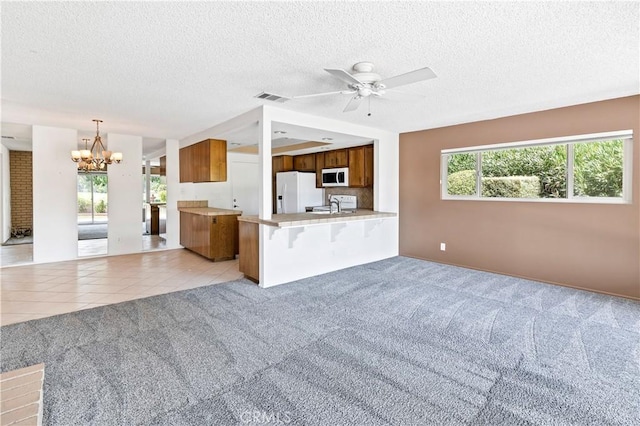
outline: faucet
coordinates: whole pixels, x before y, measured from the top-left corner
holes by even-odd
[[[333,205],[335,204],[337,208],[336,214],[341,212],[341,208],[340,201],[336,199],[330,199],[330,214],[332,214],[334,213],[333,209]]]

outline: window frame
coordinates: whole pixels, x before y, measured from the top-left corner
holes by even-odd
[[[517,202],[583,203],[624,204],[632,204],[633,140],[633,130],[618,131],[531,140],[506,143],[474,146],[441,150],[440,185],[440,200],[506,201]],[[550,145],[566,145],[567,153],[566,198],[521,198],[499,197],[481,197],[482,152],[519,148],[545,146]],[[575,144],[603,141],[621,139],[623,143],[622,197],[587,197],[574,195],[574,167],[575,155],[574,148]],[[452,154],[472,153],[476,155],[476,168],[475,172],[476,186],[476,193],[472,195],[454,195],[448,194],[448,157]]]

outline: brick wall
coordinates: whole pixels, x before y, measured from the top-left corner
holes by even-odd
[[[11,202],[11,228],[24,228],[33,229],[33,203],[32,152],[28,151],[10,151],[10,180]]]

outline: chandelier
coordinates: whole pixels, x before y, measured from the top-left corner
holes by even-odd
[[[120,163],[123,157],[122,153],[109,151],[105,149],[99,134],[99,124],[103,120],[93,119],[92,121],[96,122],[96,135],[90,150],[88,148],[88,141],[91,139],[82,139],[85,143],[85,150],[75,150],[71,152],[71,158],[73,162],[77,163],[77,169],[85,172],[96,171],[102,171],[106,170],[106,166],[113,163]]]

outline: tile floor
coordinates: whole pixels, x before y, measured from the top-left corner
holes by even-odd
[[[33,264],[0,268],[0,309],[0,324],[4,325],[115,303],[207,285],[234,280],[243,276],[238,270],[238,260],[214,262],[184,249],[145,252],[129,255],[98,257],[46,264]]]
[[[21,244],[17,245],[0,246],[0,267],[28,264],[32,263],[33,259],[33,244]],[[108,249],[108,239],[78,240],[78,257],[107,255]],[[142,235],[143,251],[163,249],[166,247],[166,242],[163,237],[156,235]]]

